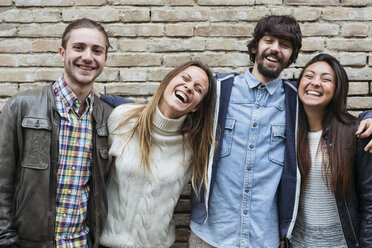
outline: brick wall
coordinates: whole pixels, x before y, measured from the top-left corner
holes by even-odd
[[[320,52],[327,52],[337,57],[346,68],[351,82],[348,102],[351,110],[356,113],[366,109],[372,109],[372,0],[367,0],[0,0],[0,111],[9,97],[20,91],[49,83],[57,79],[62,71],[62,63],[57,52],[64,27],[72,20],[86,16],[102,23],[108,31],[113,48],[110,50],[107,65],[102,75],[97,79],[96,88],[109,94],[118,94],[141,100],[147,98],[155,91],[160,80],[172,68],[180,63],[194,59],[200,60],[210,66],[213,70],[222,72],[233,71],[242,72],[251,65],[246,47],[256,23],[261,17],[270,14],[292,14],[300,23],[303,34],[303,46],[297,63],[284,71],[282,77],[296,77],[304,64],[314,55]],[[178,205],[175,220],[178,225],[177,234],[178,241],[174,247],[186,247],[190,205],[188,197],[191,187],[187,187]]]

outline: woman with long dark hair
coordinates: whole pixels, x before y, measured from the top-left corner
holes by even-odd
[[[369,139],[356,139],[355,134],[359,119],[347,112],[347,94],[349,84],[347,74],[337,59],[327,54],[320,54],[310,60],[300,74],[298,87],[299,105],[297,137],[297,153],[299,170],[301,175],[301,192],[296,220],[290,242],[290,247],[372,247],[372,154],[363,151],[364,146],[368,143]]]
[[[114,109],[108,121],[110,149],[109,156],[113,161],[113,165],[109,175],[107,187],[108,205],[108,215],[107,222],[100,240],[102,247],[170,247],[175,240],[175,228],[172,218],[173,212],[184,186],[191,180],[193,189],[197,192],[206,184],[209,155],[213,142],[213,116],[215,85],[213,76],[210,70],[200,62],[190,61],[174,69],[165,76],[150,102],[146,104],[124,104]]]

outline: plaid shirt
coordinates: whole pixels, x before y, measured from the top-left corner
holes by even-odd
[[[81,103],[73,92],[61,76],[53,85],[55,96],[57,110],[61,117],[59,137],[59,152],[57,178],[56,213],[55,234],[56,247],[88,247],[88,237],[89,229],[85,222],[86,218],[89,190],[88,181],[91,175],[92,153],[92,119],[93,95],[91,92],[86,100],[87,106],[83,113],[79,116],[79,110]]]

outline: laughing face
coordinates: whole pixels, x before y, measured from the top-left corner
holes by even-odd
[[[306,68],[300,81],[300,84],[298,90],[298,94],[304,106],[304,109],[307,110],[324,111],[326,107],[331,101],[334,95],[335,91],[335,74],[333,69],[328,63],[324,62],[317,62],[312,64]]]
[[[253,51],[256,55],[255,61],[253,69],[252,74],[263,83],[271,81],[278,77],[282,71],[286,68],[289,62],[293,50],[291,42],[287,40],[281,39],[266,35],[261,38],[258,43],[258,48]]]
[[[204,70],[196,66],[190,66],[178,74],[170,81],[165,90],[162,98],[159,104],[159,108],[163,115],[169,118],[175,119],[180,117],[188,113],[197,111],[198,106],[201,101],[208,91],[208,77]]]
[[[102,72],[107,59],[105,37],[101,32],[93,28],[79,28],[71,31],[69,40],[66,45],[66,50],[62,46],[60,49],[60,54],[64,63],[64,78],[69,86],[73,89],[77,87],[92,87],[93,82]]]

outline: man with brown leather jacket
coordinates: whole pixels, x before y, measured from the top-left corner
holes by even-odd
[[[81,19],[68,24],[62,38],[62,45],[59,50],[64,66],[64,73],[56,82],[45,87],[23,92],[11,98],[5,106],[0,117],[0,247],[98,247],[98,240],[106,220],[107,206],[105,181],[108,170],[107,120],[112,108],[92,94],[93,81],[101,74],[107,59],[107,51],[110,46],[107,34],[101,25],[88,19]]]

